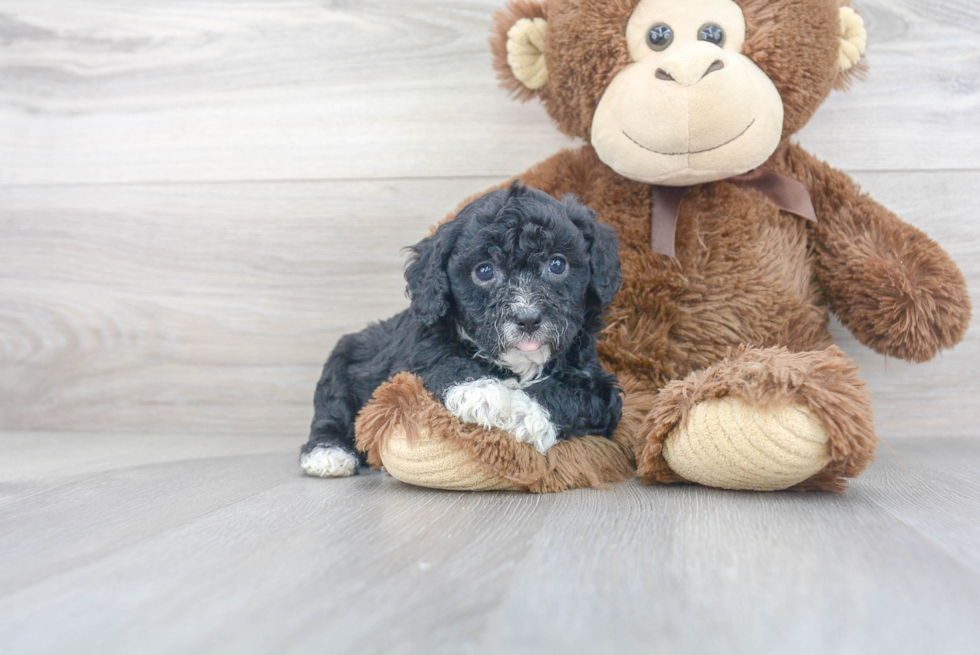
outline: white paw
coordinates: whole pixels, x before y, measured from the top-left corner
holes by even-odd
[[[511,422],[511,396],[513,391],[500,381],[492,378],[484,378],[450,387],[446,392],[444,404],[449,412],[465,423],[477,424],[487,429],[494,428],[507,429]]]
[[[514,388],[515,384],[490,378],[484,378],[451,387],[445,395],[445,406],[449,412],[464,422],[480,425],[486,429],[497,428],[511,433],[518,442],[528,443],[544,454],[557,442],[557,430],[551,422],[549,413],[526,393]]]
[[[527,443],[543,454],[556,444],[558,439],[558,432],[550,420],[550,415],[547,410],[522,391],[514,391],[513,396],[512,407],[513,425],[509,430],[515,437],[517,441]]]
[[[358,461],[356,457],[342,448],[327,446],[318,446],[308,453],[302,454],[300,458],[300,465],[308,475],[321,478],[348,477],[353,475],[357,472]]]

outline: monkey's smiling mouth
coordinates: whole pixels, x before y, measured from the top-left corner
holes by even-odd
[[[696,151],[674,152],[664,152],[658,151],[643,145],[624,131],[621,132],[632,142],[638,146],[646,150],[661,155],[674,156],[700,154],[716,150],[730,144],[743,136],[755,124],[756,120],[754,118],[739,134],[725,142],[712,147]]]

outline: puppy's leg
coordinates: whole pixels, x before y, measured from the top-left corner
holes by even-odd
[[[558,442],[558,430],[552,422],[549,411],[524,392],[520,390],[513,390],[512,395],[512,404],[513,424],[509,430],[514,436],[517,441],[527,443],[543,454]]]
[[[464,422],[480,425],[487,429],[493,428],[508,429],[512,422],[511,409],[512,390],[496,378],[481,378],[476,380],[459,383],[446,389],[444,396],[444,404],[449,412]]]
[[[482,378],[477,380],[458,384],[446,389],[444,403],[449,412],[464,422],[480,425],[487,429],[496,428],[510,432],[518,442],[528,443],[544,454],[557,440],[557,431],[551,422],[549,412],[513,384],[493,378]]]
[[[561,427],[559,439],[589,435],[599,435],[611,438],[620,420],[622,412],[622,399],[616,378],[602,370],[597,364],[592,371],[588,383],[574,384],[564,383],[554,378],[545,379],[527,388],[527,392],[535,401],[549,412],[552,422]]]
[[[352,353],[357,344],[357,334],[344,336],[338,343],[325,365],[315,392],[314,402],[315,412],[309,440],[301,449],[300,465],[307,474],[316,477],[346,477],[356,474],[361,459],[354,446],[354,420],[362,405],[354,389],[355,385],[349,374]]]
[[[320,443],[310,442],[303,447],[300,458],[300,465],[307,474],[314,477],[330,478],[335,477],[348,477],[356,474],[359,463],[359,457],[343,447]]]

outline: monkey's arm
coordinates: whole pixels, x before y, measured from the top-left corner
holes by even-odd
[[[912,361],[926,361],[933,358],[940,350],[953,347],[962,339],[970,321],[971,303],[963,274],[944,250],[921,231],[906,223],[862,192],[850,177],[818,160],[797,146],[790,146],[786,156],[787,172],[808,186],[818,219],[810,228],[817,276],[829,306],[860,341],[879,353]]]

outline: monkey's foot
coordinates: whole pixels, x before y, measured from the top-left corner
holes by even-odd
[[[829,438],[824,425],[805,408],[790,404],[781,404],[762,409],[736,398],[726,397],[702,402],[692,409],[687,420],[671,431],[663,446],[663,456],[672,470],[686,480],[718,488],[761,491],[785,489],[800,483],[820,472],[830,463]]]
[[[857,369],[835,346],[822,351],[795,353],[782,349],[743,349],[714,366],[664,386],[637,434],[637,462],[639,478],[646,483],[693,482],[713,487],[740,490],[819,489],[841,491],[846,487],[846,479],[859,475],[873,459],[876,443],[869,399],[857,374]]]
[[[630,437],[650,407],[649,401],[641,411],[631,408],[629,396],[624,404],[623,419],[613,439],[597,436],[578,437],[561,441],[549,448],[539,448],[541,441],[527,437],[548,433],[548,429],[526,424],[533,414],[511,405],[501,412],[502,390],[488,386],[476,394],[467,394],[452,403],[457,414],[465,414],[469,420],[463,421],[426,392],[419,379],[407,373],[400,373],[376,390],[373,399],[359,414],[355,429],[357,446],[373,468],[384,467],[393,477],[416,486],[456,490],[509,490],[542,493],[589,487],[602,487],[610,483],[628,480],[634,475]],[[509,427],[515,415],[529,431],[523,440],[497,426],[498,419]]]

